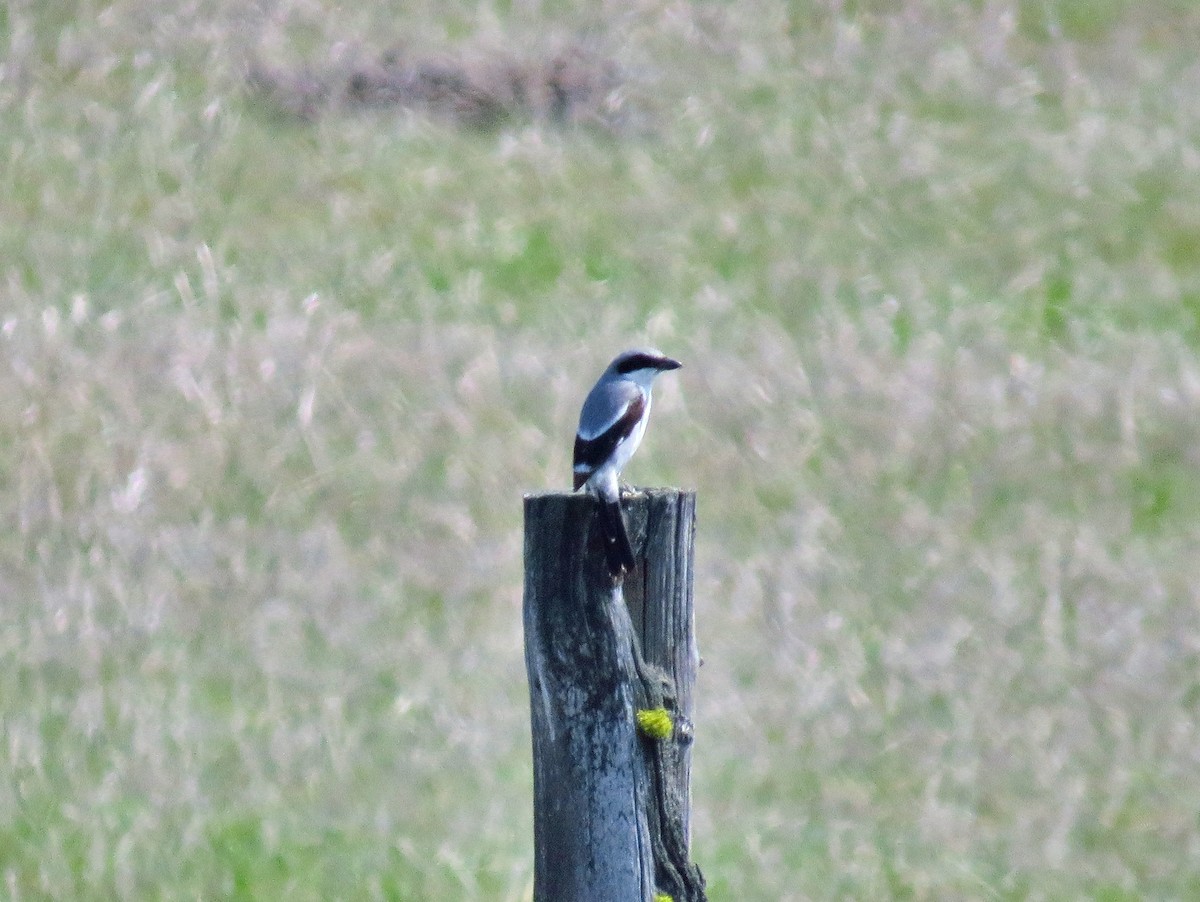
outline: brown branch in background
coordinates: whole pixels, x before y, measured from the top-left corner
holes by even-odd
[[[319,69],[274,67],[256,61],[249,67],[247,82],[253,93],[278,110],[309,122],[332,109],[416,109],[470,128],[491,129],[511,121],[540,121],[563,125],[589,124],[610,131],[624,130],[629,118],[624,80],[615,61],[574,44],[542,58],[524,58],[502,51],[461,56],[416,56],[392,49],[377,59],[351,58]]]

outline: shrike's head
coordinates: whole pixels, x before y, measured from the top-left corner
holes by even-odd
[[[627,379],[636,383],[644,389],[648,391],[655,377],[663,372],[680,368],[682,363],[653,348],[634,348],[620,353],[610,364],[604,375],[609,378],[618,379]]]

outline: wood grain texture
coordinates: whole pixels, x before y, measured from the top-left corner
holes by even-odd
[[[527,667],[530,684],[534,771],[535,902],[593,902],[597,900],[651,900],[655,892],[667,892],[678,902],[704,899],[702,875],[689,858],[692,703],[698,659],[694,635],[692,575],[695,493],[664,489],[626,495],[623,501],[638,565],[621,586],[609,578],[594,499],[582,494],[550,493],[525,497],[525,582],[524,615]],[[676,724],[672,736],[659,742],[638,734],[635,711],[665,706]]]

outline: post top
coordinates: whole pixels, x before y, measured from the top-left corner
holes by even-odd
[[[631,498],[668,498],[684,496],[696,496],[696,490],[689,488],[667,487],[648,487],[634,486],[629,493],[622,493],[622,499]],[[589,497],[585,492],[579,491],[557,490],[544,490],[524,493],[522,497],[526,501],[531,501],[552,498]]]

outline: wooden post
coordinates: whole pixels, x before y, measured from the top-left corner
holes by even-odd
[[[676,902],[704,901],[704,879],[690,859],[690,768],[694,685],[698,663],[694,633],[692,582],[695,493],[659,488],[624,496],[623,507],[639,566],[618,585],[608,576],[594,499],[582,494],[550,493],[525,496],[525,650],[531,697],[534,776],[535,902],[650,902],[664,894]]]

